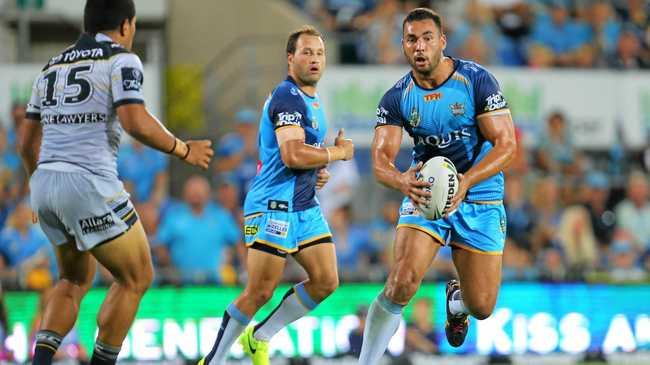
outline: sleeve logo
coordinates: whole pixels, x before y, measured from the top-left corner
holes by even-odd
[[[277,119],[276,125],[277,127],[293,125],[300,126],[302,121],[303,117],[301,113],[296,111],[292,113],[286,112],[282,112],[278,114]]]
[[[139,69],[135,68],[127,67],[121,68],[122,78],[122,85],[124,91],[140,91],[143,83],[143,74]]]
[[[493,111],[507,107],[507,103],[501,91],[491,95],[486,98],[486,105],[484,111],[486,112]]]
[[[379,124],[387,124],[386,117],[388,116],[389,112],[384,107],[380,106],[379,106],[376,111],[376,123]]]

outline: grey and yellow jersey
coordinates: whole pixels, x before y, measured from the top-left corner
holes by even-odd
[[[84,171],[97,175],[117,178],[116,162],[122,129],[116,114],[116,108],[122,105],[135,103],[144,104],[142,88],[143,80],[143,68],[140,59],[102,33],[95,35],[83,34],[76,43],[51,59],[34,82],[30,101],[27,107],[27,118],[41,121],[43,132],[38,165],[61,171]]]

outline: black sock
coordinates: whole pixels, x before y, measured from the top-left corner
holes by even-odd
[[[95,344],[93,354],[90,363],[92,365],[114,365],[116,362],[121,348],[119,347],[111,346],[103,343],[98,339]]]
[[[32,364],[37,365],[48,365],[52,364],[52,359],[62,341],[62,336],[61,336],[54,332],[46,330],[39,330],[36,335],[36,341],[34,355]]]

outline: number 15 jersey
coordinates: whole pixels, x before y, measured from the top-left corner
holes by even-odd
[[[100,33],[95,36],[83,34],[76,43],[51,59],[34,82],[30,101],[27,107],[27,118],[41,121],[43,133],[38,165],[48,164],[48,168],[63,171],[83,171],[102,176],[117,178],[116,158],[122,132],[121,126],[116,116],[116,107],[127,104],[144,104],[144,99],[142,91],[143,77],[142,63],[138,57],[113,41],[106,35]]]

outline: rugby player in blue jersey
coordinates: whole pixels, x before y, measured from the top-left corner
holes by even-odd
[[[349,160],[353,157],[354,145],[340,130],[333,146],[324,147],[323,143],[327,130],[327,120],[315,88],[326,66],[325,47],[320,33],[312,27],[306,26],[290,34],[286,49],[289,76],[274,89],[264,105],[259,128],[260,168],[245,199],[245,241],[249,249],[247,258],[248,280],[245,290],[225,310],[220,330],[211,351],[199,364],[212,365],[224,363],[232,345],[237,338],[255,365],[269,365],[268,343],[274,334],[290,323],[304,316],[335,290],[338,285],[336,257],[331,234],[315,195],[315,190],[326,182],[329,175],[324,168],[328,163],[337,160]],[[286,258],[289,253],[307,271],[308,279],[290,288],[285,294],[280,304],[265,318],[255,326],[247,327],[254,314],[270,299],[282,276]]]
[[[460,279],[447,282],[447,315],[446,332],[449,343],[456,347],[464,342],[469,323],[468,315],[484,320],[492,313],[500,286],[502,255],[505,239],[506,216],[503,205],[504,179],[502,171],[513,158],[516,146],[513,122],[506,102],[493,75],[476,63],[444,56],[446,41],[440,16],[430,9],[418,8],[411,11],[403,22],[403,52],[412,70],[386,92],[379,104],[372,153],[374,174],[379,182],[401,192],[406,196],[401,207],[394,248],[395,259],[384,289],[372,304],[367,318],[359,364],[377,364],[401,321],[402,309],[414,295],[440,247],[447,244],[453,247],[453,260]],[[424,202],[429,196],[423,189],[427,183],[416,180],[416,174],[422,163],[435,156],[445,156],[453,161],[459,173],[459,187],[446,216],[437,220],[428,220],[419,214],[414,204]],[[403,173],[395,168],[394,162],[400,148],[404,128],[414,141],[412,168]]]

